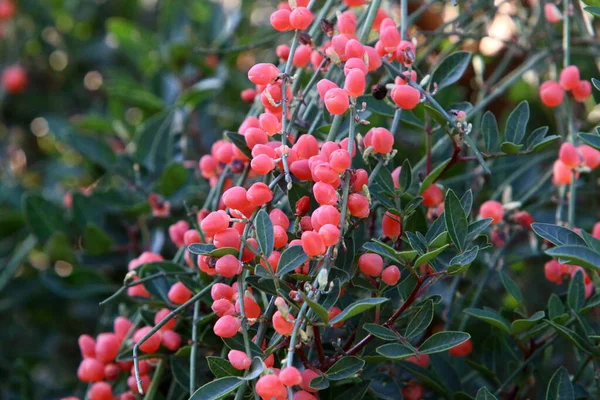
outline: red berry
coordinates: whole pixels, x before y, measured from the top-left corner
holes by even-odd
[[[91,336],[83,334],[78,339],[78,343],[82,357],[84,358],[89,357],[95,357],[95,352],[96,342]]]
[[[542,102],[545,106],[553,108],[558,106],[562,103],[565,94],[564,90],[560,84],[554,81],[546,81],[540,86],[539,90],[539,94]]]
[[[553,166],[553,183],[558,186],[570,184],[573,178],[572,174],[572,170],[568,167],[560,160],[556,160]]]
[[[432,184],[420,195],[424,198],[422,204],[427,207],[436,207],[443,202],[444,196],[442,190],[436,184]]]
[[[382,231],[384,235],[390,238],[396,238],[402,236],[402,230],[401,217],[397,215],[393,214],[387,211],[382,218]]]
[[[222,231],[221,231],[214,236],[213,243],[217,248],[221,248],[228,247],[239,249],[241,241],[240,233],[234,228],[228,228]]]
[[[269,186],[262,182],[257,182],[252,185],[248,190],[246,196],[247,201],[254,207],[258,207],[262,206],[267,203],[273,199],[273,194]]]
[[[370,208],[368,199],[363,195],[359,193],[354,193],[349,195],[348,200],[348,209],[351,215],[360,218],[365,218],[369,216],[370,212]]]
[[[217,233],[228,228],[229,226],[230,218],[228,214],[222,210],[218,210],[220,211],[212,212],[208,215],[201,221],[200,226],[202,230],[207,237],[211,238]]]
[[[280,71],[275,65],[267,63],[260,63],[253,66],[248,72],[248,77],[251,82],[257,85],[266,85],[274,81],[279,75]]]
[[[88,392],[88,396],[89,400],[112,400],[112,389],[110,384],[106,382],[97,382],[92,385]]]
[[[219,317],[223,317],[225,315],[234,315],[236,310],[231,300],[227,299],[219,299],[214,301],[211,307],[212,311]]]
[[[554,24],[558,22],[562,19],[562,15],[556,4],[552,3],[546,3],[544,6],[544,13],[545,17],[549,22]]]
[[[305,369],[301,374],[302,378],[302,383],[299,385],[303,388],[302,389],[308,392],[315,393],[317,392],[317,389],[312,388],[309,384],[314,379],[320,376],[319,375],[318,373],[314,371],[309,369]]]
[[[225,205],[230,208],[239,210],[243,209],[247,206],[246,189],[240,186],[234,186],[225,191],[222,196],[222,200]]]
[[[289,21],[290,25],[293,29],[300,30],[304,30],[308,28],[313,20],[313,16],[311,12],[308,8],[304,7],[298,7],[292,11],[289,17]]]
[[[424,394],[424,390],[422,386],[414,382],[408,382],[410,383],[401,390],[403,398],[406,400],[420,400],[423,398]]]
[[[293,65],[299,68],[303,68],[307,66],[310,62],[311,57],[312,53],[312,47],[308,45],[301,45],[297,47],[297,48],[293,58]]]
[[[293,29],[290,23],[290,14],[291,14],[290,10],[284,9],[280,9],[271,14],[270,18],[270,22],[274,29],[281,32]]]
[[[211,296],[213,300],[224,299],[232,300],[234,294],[233,289],[229,286],[225,284],[221,283],[215,283],[211,289]]]
[[[342,13],[338,16],[337,23],[337,27],[340,34],[350,35],[354,35],[356,31],[357,23],[357,19],[355,14],[351,11],[347,11]]]
[[[246,317],[252,319],[257,319],[261,316],[261,311],[260,307],[253,297],[249,296],[244,296],[244,312]],[[235,309],[238,314],[241,314],[241,305],[239,300],[240,299],[236,300]]]
[[[397,85],[392,89],[391,94],[392,99],[400,108],[408,110],[414,109],[420,102],[420,91],[408,85]]]
[[[504,213],[504,208],[502,204],[496,201],[492,200],[488,200],[481,205],[479,212],[480,217],[483,219],[488,218],[492,218],[492,224],[497,224],[503,221]]]
[[[229,361],[234,368],[238,370],[247,370],[251,364],[251,360],[245,352],[237,350],[230,350],[227,357]]]
[[[77,373],[78,379],[83,382],[94,382],[101,381],[104,377],[104,366],[101,362],[94,358],[84,358],[81,362],[78,368]]]
[[[321,205],[336,205],[338,201],[338,195],[336,189],[331,185],[327,183],[321,182],[316,182],[313,187],[313,193],[316,201]]]
[[[273,327],[277,333],[281,335],[288,336],[292,334],[294,327],[294,317],[290,314],[288,314],[287,319],[282,315],[280,311],[276,311],[273,315],[272,319]]]
[[[333,82],[327,79],[321,79],[317,84],[317,90],[321,98],[324,100],[326,94],[330,89],[339,88],[339,86]],[[310,135],[303,135],[300,139],[304,137],[312,137],[314,140],[314,137]],[[317,146],[317,151],[316,153],[310,155],[314,155],[318,154],[318,144]],[[309,158],[310,156],[308,157],[300,157],[303,158]],[[315,141],[316,143],[316,138]]]
[[[322,237],[316,232],[312,231],[306,231],[302,233],[301,241],[302,239],[302,247],[305,253],[311,257],[323,255],[326,251],[326,247]]]
[[[108,380],[114,380],[117,378],[121,371],[118,365],[113,363],[112,363],[105,365],[104,370],[105,379]]]
[[[364,61],[360,58],[349,58],[344,65],[344,74],[347,76],[352,70],[357,69],[361,71],[366,75],[369,70],[367,66]]]
[[[294,393],[293,400],[317,400],[317,398],[308,392],[303,390],[301,390]]]
[[[563,266],[556,260],[551,260],[544,265],[544,274],[547,280],[557,284],[561,284],[563,280],[564,270]]]
[[[290,47],[286,44],[282,44],[277,46],[276,51],[277,56],[279,57],[280,61],[284,62],[288,60],[290,51]]]
[[[360,271],[364,274],[375,277],[380,275],[382,271],[383,267],[383,261],[382,257],[377,254],[369,253],[365,253],[359,257],[358,263]]]
[[[322,226],[319,230],[319,234],[323,240],[324,246],[331,246],[336,244],[339,240],[340,233],[339,229],[335,226],[331,224],[327,224]]]
[[[591,95],[592,91],[592,86],[590,82],[588,81],[582,80],[572,89],[572,93],[574,98],[577,102],[583,102]]]
[[[114,320],[113,327],[114,332],[117,337],[120,341],[124,340],[127,335],[132,327],[133,327],[133,323],[128,319],[124,317],[120,316]]]
[[[215,267],[218,274],[222,276],[227,278],[231,278],[237,275],[242,272],[242,265],[238,258],[233,255],[229,254],[222,257],[217,260]]]
[[[16,7],[13,1],[11,0],[1,0],[0,3],[0,21],[6,21],[12,19],[16,11]]]
[[[393,265],[388,267],[383,270],[381,275],[382,281],[386,284],[390,286],[393,286],[397,284],[400,279],[401,275],[401,273],[398,267]]]
[[[328,317],[330,320],[334,318],[335,316],[339,315],[342,311],[339,307],[333,306],[328,311]],[[333,325],[331,325],[335,328],[338,328],[344,325],[344,320]]]
[[[582,156],[584,164],[589,168],[593,170],[599,166],[600,166],[600,151],[590,146],[584,144],[577,147],[578,152]]]
[[[374,153],[388,154],[393,150],[394,138],[391,132],[384,128],[374,128],[369,131],[372,132],[370,139],[370,144],[373,148]]]
[[[139,349],[146,353],[152,353],[156,352],[159,348],[161,343],[162,337],[162,331],[159,330],[151,335],[147,340],[140,345]],[[134,334],[133,339],[134,343],[140,342],[143,337],[151,331],[152,327],[144,327],[137,330]]]
[[[96,358],[103,363],[108,363],[114,361],[118,353],[120,346],[120,341],[115,334],[111,333],[103,333],[97,336],[95,351],[96,353]]]
[[[302,377],[299,371],[295,367],[291,366],[285,368],[280,371],[279,376],[279,381],[286,386],[291,386],[300,385],[302,381]]]
[[[136,379],[134,375],[131,376],[127,378],[127,385],[132,392],[134,393],[138,393],[137,383]],[[142,389],[145,393],[147,391],[151,383],[151,379],[148,375],[144,375],[140,377],[140,378]]]
[[[559,81],[560,85],[566,90],[571,90],[575,88],[578,84],[580,80],[580,73],[578,67],[571,65],[573,66],[568,66],[561,71]]]
[[[353,69],[348,72],[345,81],[344,88],[348,94],[352,97],[357,97],[363,94],[365,90],[366,84],[366,80],[364,72],[358,69]]]
[[[455,346],[449,350],[449,354],[456,357],[465,357],[469,355],[472,351],[473,346],[472,343],[471,339],[468,339],[468,340],[456,346]]]
[[[331,114],[336,115],[340,115],[344,113],[349,107],[349,101],[348,94],[345,90],[337,88],[333,88],[328,90],[325,95],[324,99],[325,105],[327,109]]]
[[[575,168],[580,165],[581,161],[581,157],[577,149],[571,142],[566,142],[561,145],[559,152],[559,159],[563,164],[569,168]]]
[[[169,350],[174,351],[178,350],[181,346],[182,340],[181,336],[177,333],[171,330],[165,330],[162,335],[162,345]]]
[[[400,33],[395,26],[382,26],[380,33],[380,41],[384,49],[389,53],[395,52],[396,48],[401,40]]]
[[[260,396],[262,400],[268,400],[286,398],[287,392],[284,385],[280,382],[279,378],[275,375],[266,375],[259,378],[256,384],[255,389],[256,393]]]
[[[156,313],[154,319],[154,323],[155,325],[162,321],[164,319],[170,314],[170,310],[166,308],[163,308]],[[161,327],[160,330],[166,331],[167,330],[173,330],[176,324],[176,319],[172,318]]]
[[[239,94],[241,98],[244,102],[248,103],[252,103],[254,100],[257,94],[255,89],[249,88],[244,90]]]
[[[241,326],[240,320],[230,315],[226,315],[218,319],[213,328],[213,332],[218,336],[222,338],[228,338],[232,337],[236,335]]]
[[[193,293],[181,282],[177,282],[172,285],[168,293],[168,297],[171,302],[178,305],[183,304],[188,301],[192,297]]]
[[[430,363],[430,359],[429,355],[425,354],[422,354],[418,356],[413,356],[406,359],[406,361],[413,363],[420,366],[424,368],[428,367]]]
[[[27,74],[23,67],[16,65],[6,67],[2,73],[1,82],[7,92],[13,94],[19,93],[24,91],[28,83]]]

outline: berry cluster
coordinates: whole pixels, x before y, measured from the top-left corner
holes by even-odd
[[[553,108],[562,104],[565,97],[565,92],[571,92],[573,99],[577,102],[584,102],[587,98],[591,96],[592,86],[590,81],[580,79],[580,73],[578,67],[572,65],[565,68],[561,71],[559,81],[546,81],[541,84],[539,90],[539,94],[542,102],[545,106]]]

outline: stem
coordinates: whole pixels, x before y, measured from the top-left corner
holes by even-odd
[[[365,42],[370,32],[376,16],[377,12],[380,8],[381,0],[373,0],[370,6],[368,11],[367,18],[360,32],[359,39],[360,42]]]
[[[571,0],[563,0],[563,39],[562,43],[563,51],[563,67],[566,67],[570,65],[570,12],[570,6]]]
[[[370,186],[373,182],[380,170],[384,164],[385,161],[382,159],[380,159],[375,167],[369,176],[368,181],[368,185]]]
[[[303,318],[308,309],[308,303],[305,302],[299,312],[295,322],[294,328],[292,334],[290,338],[290,343],[288,347],[288,352],[286,362],[286,366],[288,367],[293,365],[293,360],[297,338],[299,330],[303,320]]]
[[[198,301],[201,297],[205,295],[217,281],[213,281],[204,288],[198,293],[196,294],[189,300],[172,311],[164,318],[160,321],[145,335],[141,338],[139,342],[134,345],[133,350],[134,370],[139,394],[144,394],[141,384],[139,365],[139,359],[138,355],[139,347],[161,328],[178,314],[192,304]]]
[[[197,321],[199,314],[199,301],[194,304],[193,318],[192,321],[192,340],[190,358],[190,376],[189,387],[190,397],[194,393],[195,389],[196,367],[197,357],[197,352],[198,348],[197,343],[198,332]]]
[[[152,377],[152,380],[147,393],[144,397],[144,400],[153,400],[157,393],[159,388],[161,379],[166,369],[165,367],[166,363],[164,359],[160,359],[157,364],[156,369]]]
[[[332,122],[326,141],[334,141],[337,135],[337,133],[341,124],[343,120],[343,115],[341,114],[335,116]]]
[[[408,9],[407,5],[408,1],[406,0],[401,0],[401,32],[400,30],[401,35],[401,39],[402,41],[406,40],[407,35],[408,23],[407,14],[408,16]]]

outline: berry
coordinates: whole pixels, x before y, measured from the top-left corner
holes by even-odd
[[[249,296],[244,296],[244,312],[247,318],[256,319],[260,317],[261,311],[260,307],[253,297]],[[241,314],[241,304],[238,298],[235,305],[235,309],[238,314]]]
[[[404,40],[399,43],[395,50],[396,56],[396,60],[404,65],[409,66],[413,63],[414,59],[414,55],[416,51],[416,47],[412,42]],[[411,78],[413,73],[416,79],[416,72],[412,70],[411,74]]]
[[[559,81],[560,85],[566,90],[571,90],[575,88],[578,84],[580,80],[580,73],[578,67],[571,65],[573,66],[568,66],[561,71]]]
[[[366,75],[368,71],[369,71],[367,66],[364,61],[360,58],[349,58],[344,65],[344,72],[345,76],[348,76],[349,72],[350,72],[355,69],[357,69],[361,71]]]
[[[424,390],[422,386],[414,382],[408,382],[410,383],[401,390],[402,395],[405,400],[420,400],[423,398],[424,394]]]
[[[273,315],[272,319],[273,327],[277,333],[281,335],[288,336],[292,334],[294,327],[294,317],[290,314],[288,314],[287,319],[283,315],[280,311],[276,311]]]
[[[273,209],[269,214],[269,216],[273,224],[281,227],[285,230],[289,230],[290,224],[289,220],[287,216],[282,210],[278,209]]]
[[[395,52],[396,48],[400,43],[401,39],[400,34],[398,30],[395,26],[382,26],[380,33],[380,41],[383,47],[386,52],[391,53]]]
[[[119,316],[114,320],[113,325],[113,330],[116,336],[120,341],[124,340],[127,335],[134,324],[126,318],[121,316]]]
[[[324,100],[326,94],[330,89],[339,88],[339,86],[333,82],[327,79],[321,79],[317,84],[317,90],[321,98]],[[300,138],[301,139],[304,137],[310,137],[314,139],[314,137],[309,135],[305,135]],[[317,146],[317,151],[314,155],[318,154],[318,148]],[[310,158],[308,157],[301,157],[304,158]],[[315,141],[316,143],[316,138]]]
[[[329,320],[331,320],[342,312],[342,311],[339,307],[333,306],[328,311],[328,316]],[[344,320],[333,325],[331,325],[335,328],[339,328],[344,325]]]
[[[339,240],[340,233],[339,229],[335,226],[331,224],[327,224],[322,226],[319,230],[319,234],[323,240],[324,246],[331,246],[336,244]]]
[[[181,346],[182,340],[181,336],[177,333],[171,330],[165,330],[162,335],[162,345],[169,350],[174,351],[178,350]]]
[[[302,378],[302,383],[299,385],[303,388],[302,389],[308,392],[315,393],[317,392],[317,389],[310,387],[310,382],[314,379],[320,376],[319,375],[318,373],[314,371],[309,369],[305,369],[301,374]]]
[[[257,94],[255,89],[249,88],[244,90],[240,93],[240,97],[244,102],[249,103],[253,103],[254,100]]]
[[[151,335],[150,337],[139,346],[140,350],[146,353],[152,353],[156,352],[159,348],[162,340],[162,331],[159,330]],[[142,338],[150,332],[152,328],[147,326],[139,329],[134,333],[133,339],[134,343],[140,342]]]
[[[267,203],[273,199],[273,194],[269,186],[262,182],[257,182],[252,185],[248,190],[246,196],[247,201],[254,207],[258,207],[262,206]]]
[[[377,254],[369,253],[365,253],[359,257],[358,263],[360,271],[364,274],[375,277],[380,275],[383,269],[383,261],[382,257]]]
[[[293,65],[299,68],[303,68],[307,66],[310,62],[311,57],[312,53],[312,48],[308,45],[301,45],[297,47],[297,48],[293,58]]]
[[[231,301],[227,299],[219,299],[214,301],[211,307],[212,311],[219,317],[227,315],[235,315],[235,307]]]
[[[96,355],[95,351],[96,345],[95,340],[90,336],[85,334],[78,337],[78,344],[83,358],[90,357],[94,358]]]
[[[313,186],[313,193],[316,201],[321,205],[336,205],[338,201],[338,195],[336,189],[331,185],[327,183],[321,182],[316,182]]]
[[[563,280],[564,270],[563,265],[556,260],[551,260],[544,265],[544,274],[547,280],[556,284],[561,284]]]
[[[358,7],[365,4],[366,2],[366,0],[343,0],[343,3],[349,7]]]
[[[265,175],[271,171],[275,168],[275,164],[272,158],[264,154],[260,154],[253,158],[251,162],[251,168],[256,174],[261,175]]]
[[[302,240],[302,247],[305,253],[311,257],[315,256],[319,256],[325,254],[326,248],[323,238],[316,232],[312,231],[306,231],[302,233],[301,242]]]
[[[215,268],[218,274],[222,276],[227,278],[231,278],[237,275],[242,272],[242,263],[233,255],[229,254],[219,258],[216,262]]]
[[[282,45],[278,45],[276,49],[276,53],[282,63],[288,60],[290,51],[290,47],[286,44],[280,44]]]
[[[279,374],[279,381],[286,386],[291,386],[300,385],[302,382],[302,377],[300,373],[297,368],[290,366],[292,367],[287,367],[281,370]]]
[[[255,389],[256,393],[260,396],[262,400],[267,400],[278,399],[282,398],[285,399],[287,395],[287,392],[284,385],[280,382],[279,378],[275,375],[266,375],[259,378],[256,384]]]
[[[393,286],[397,284],[401,276],[401,273],[398,267],[394,265],[388,267],[383,270],[381,275],[382,281],[386,284],[390,286]]]
[[[83,382],[94,382],[101,381],[104,377],[104,366],[101,362],[94,358],[84,358],[81,362],[78,368],[77,373],[78,379]]]
[[[357,97],[363,94],[365,90],[366,84],[366,80],[364,72],[358,69],[353,69],[348,72],[345,81],[344,88],[348,94],[352,97]]]
[[[348,94],[345,90],[337,88],[332,88],[327,91],[324,98],[325,105],[327,109],[331,114],[336,115],[340,115],[344,113],[349,107],[349,101]]]
[[[369,216],[370,212],[369,200],[363,195],[359,193],[354,193],[349,195],[348,200],[348,209],[351,215],[360,218],[365,218]]]
[[[215,283],[211,289],[211,296],[213,300],[225,299],[230,300],[232,299],[234,294],[233,290],[230,286],[223,283]]]
[[[562,103],[565,94],[564,90],[560,84],[554,81],[546,81],[540,86],[539,90],[539,94],[542,102],[545,106],[553,108],[558,106]]]
[[[427,207],[436,207],[442,203],[444,198],[443,192],[439,186],[432,184],[421,194],[423,200],[422,204]]]
[[[211,238],[217,233],[228,228],[229,226],[230,218],[228,214],[222,210],[218,210],[220,211],[212,212],[201,221],[200,226],[202,230],[207,237]]]
[[[391,93],[391,97],[395,104],[401,108],[406,110],[410,110],[415,108],[420,102],[420,92],[416,89],[408,85],[397,85],[392,89]]]
[[[391,132],[384,128],[374,128],[369,131],[372,132],[371,141],[371,145],[373,148],[374,153],[388,154],[393,150],[394,138]]]
[[[582,80],[572,89],[572,93],[575,100],[575,101],[579,102],[583,102],[591,95],[592,91],[592,86],[590,82]]]
[[[383,235],[392,238],[396,238],[402,236],[402,230],[401,217],[397,215],[393,214],[387,211],[383,216],[382,221],[382,229]]]
[[[2,85],[7,93],[15,94],[20,93],[24,91],[27,85],[28,81],[27,74],[23,67],[16,65],[5,68],[1,77]]]
[[[121,371],[118,365],[113,363],[112,363],[105,365],[104,370],[105,379],[111,381],[116,379],[120,373]]]
[[[560,160],[556,160],[553,166],[553,183],[558,186],[570,184],[572,180],[572,170],[568,167]]]
[[[313,19],[313,15],[309,9],[305,7],[298,7],[293,10],[289,16],[289,23],[292,28],[298,30],[306,30],[310,25]]]
[[[170,314],[170,310],[166,308],[163,308],[156,313],[154,319],[154,324],[156,325],[164,319]],[[172,318],[161,327],[160,330],[166,331],[167,330],[173,330],[176,324],[176,319]]]
[[[88,392],[88,396],[89,400],[112,400],[112,389],[110,384],[106,382],[95,382],[91,387]]]
[[[356,31],[357,23],[357,19],[355,14],[351,11],[347,11],[342,13],[338,16],[337,23],[337,27],[340,34],[350,35],[354,35]]]
[[[222,231],[221,231],[214,236],[213,243],[217,248],[221,248],[228,247],[238,249],[240,248],[241,239],[240,234],[235,228],[228,228]]]
[[[285,246],[287,244],[288,238],[287,232],[281,226],[275,225],[273,226],[274,238],[274,247],[277,248],[281,248]]]
[[[251,364],[251,360],[245,352],[237,350],[230,350],[227,357],[229,361],[234,368],[238,370],[245,370],[249,368]]]
[[[581,162],[581,157],[576,148],[571,142],[566,142],[561,145],[559,152],[559,159],[563,164],[569,168],[576,168]]]
[[[253,66],[248,72],[248,77],[251,82],[257,85],[266,85],[274,81],[279,75],[280,71],[275,65],[267,63],[260,63]]]
[[[600,166],[600,151],[588,145],[583,144],[577,147],[578,152],[583,157],[583,162],[586,166],[592,170]]]
[[[259,116],[259,123],[261,128],[270,136],[271,136],[277,133],[281,130],[281,124],[276,116],[268,113],[264,113]]]
[[[503,221],[504,213],[504,208],[501,203],[492,200],[488,200],[481,205],[479,212],[479,214],[482,219],[488,218],[492,218],[492,224],[497,224]]]
[[[455,346],[449,350],[449,354],[455,357],[465,357],[469,355],[472,351],[473,347],[471,339],[468,339],[468,340],[456,346]]]
[[[7,21],[13,18],[14,15],[16,11],[16,7],[13,1],[14,0],[0,0],[0,21]]]
[[[544,13],[545,17],[548,21],[549,22],[554,24],[558,22],[562,19],[562,15],[559,9],[556,5],[557,4],[550,3],[546,3],[544,6]]]
[[[97,336],[95,351],[96,353],[96,358],[103,363],[108,363],[114,361],[118,353],[120,345],[120,341],[115,334],[111,333],[103,333]]]
[[[222,338],[228,338],[232,337],[236,335],[241,326],[240,320],[234,317],[229,315],[224,316],[219,318],[213,327],[213,332],[218,336]]]
[[[127,385],[132,392],[134,393],[138,393],[138,391],[136,379],[134,375],[131,376],[127,378]],[[151,379],[148,375],[144,375],[140,377],[142,389],[145,393],[147,391],[151,383]]]
[[[189,300],[193,295],[191,291],[181,282],[177,282],[172,285],[168,293],[168,297],[171,302],[178,305],[183,304]]]
[[[222,200],[224,204],[228,207],[232,209],[241,210],[246,208],[247,204],[246,189],[240,186],[234,186],[225,191],[222,196]]]

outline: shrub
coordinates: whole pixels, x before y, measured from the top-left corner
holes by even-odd
[[[168,103],[145,89],[135,94],[120,86],[109,93],[109,99],[123,97],[149,109],[132,137],[117,119],[112,145],[102,136],[77,133],[91,127],[93,119],[67,122],[55,117],[44,119],[55,137],[98,171],[94,184],[66,193],[61,204],[32,191],[23,196],[23,212],[30,234],[14,255],[13,270],[33,251],[80,271],[95,259],[120,265],[131,255],[121,288],[99,304],[112,311],[114,327],[96,336],[82,335],[78,340],[82,358],[77,374],[89,399],[186,398],[201,400],[253,396],[262,400],[368,398],[593,398],[599,395],[596,384],[600,251],[600,223],[596,222],[597,168],[600,164],[600,130],[591,134],[594,103],[589,63],[576,57],[578,46],[596,49],[590,17],[600,14],[598,8],[547,4],[491,6],[486,1],[444,6],[459,15],[430,31],[419,26],[418,16],[435,12],[429,1],[409,10],[408,2],[314,1],[289,0],[271,11],[270,28],[293,36],[277,47],[270,36],[262,43],[195,51],[224,54],[246,51],[263,44],[266,51],[253,53],[243,85],[235,89],[238,103],[251,104],[236,128],[211,141],[209,153],[183,156],[193,129],[206,126],[191,123],[210,110],[207,92],[226,85],[224,77],[208,77],[179,89]],[[28,77],[22,66],[9,66],[2,75],[3,86],[12,97],[26,90]],[[112,34],[133,52],[143,49],[134,26],[112,19]],[[518,21],[524,25],[514,38],[492,39],[495,23],[516,31]],[[152,59],[137,55],[138,68],[153,78]],[[481,38],[478,21],[483,13],[496,18]]]

